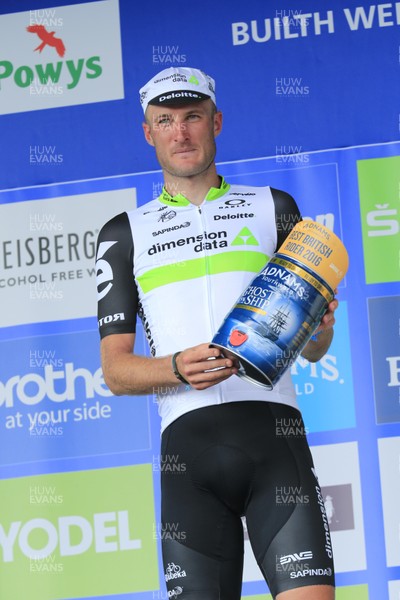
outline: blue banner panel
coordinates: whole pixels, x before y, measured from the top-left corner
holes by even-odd
[[[4,112],[0,152],[4,187],[90,178],[158,169],[153,150],[144,142],[140,123],[143,119],[138,90],[155,74],[168,67],[191,66],[203,69],[216,80],[217,105],[225,114],[225,128],[219,139],[219,161],[278,155],[283,147],[298,147],[305,151],[397,140],[399,136],[399,108],[394,100],[400,93],[398,32],[400,23],[398,3],[361,3],[357,0],[339,0],[323,5],[315,0],[309,0],[304,7],[291,0],[285,3],[254,0],[226,4],[205,0],[196,6],[178,2],[165,13],[165,3],[161,0],[139,4],[130,0],[72,3],[60,0],[47,1],[44,13],[42,0],[3,1],[0,7],[1,98]],[[48,27],[66,48],[60,57],[55,46],[45,45],[38,53],[39,37],[25,27]],[[90,160],[77,160],[76,148],[88,149]],[[45,161],[40,151],[44,146],[48,149]],[[91,23],[89,32],[83,23]]]
[[[347,302],[340,302],[337,314],[333,341],[328,351],[322,359],[316,363],[311,363],[300,357],[292,367],[293,380],[295,384],[298,399],[307,431],[311,432],[350,428],[356,425],[350,340],[349,336]]]
[[[1,420],[0,455],[2,465],[25,462],[139,451],[150,448],[150,430],[147,397],[114,397],[104,383],[99,358],[99,337],[97,331],[87,331],[12,340],[1,341],[2,353],[8,357],[0,366],[0,416]]]
[[[369,323],[371,343],[371,356],[374,385],[374,395],[377,423],[385,423],[400,422],[400,296],[388,296],[386,297],[368,298]]]

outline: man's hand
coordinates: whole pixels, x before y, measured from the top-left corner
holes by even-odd
[[[320,324],[314,333],[314,335],[320,332],[332,329],[335,323],[335,318],[334,314],[339,304],[338,300],[335,297],[329,304]],[[335,294],[338,292],[335,290]]]
[[[316,362],[322,358],[329,348],[333,337],[333,327],[335,323],[335,318],[334,314],[339,305],[338,301],[335,297],[329,304],[320,324],[314,333],[314,335],[318,335],[315,341],[311,339],[303,349],[300,356],[302,356],[311,362]],[[335,289],[335,294],[338,292]]]
[[[176,363],[179,372],[182,376],[194,389],[201,390],[208,388],[225,380],[239,371],[232,360],[221,356],[221,352],[219,349],[210,347],[208,343],[204,343],[197,346],[184,350],[177,356]]]

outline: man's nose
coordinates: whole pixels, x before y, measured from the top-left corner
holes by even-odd
[[[189,133],[188,128],[186,123],[184,122],[175,121],[174,126],[174,133],[175,141],[181,142],[187,140],[189,137]]]

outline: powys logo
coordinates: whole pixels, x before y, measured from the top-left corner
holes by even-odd
[[[117,99],[123,98],[123,87],[118,4],[117,0],[110,0],[106,2],[85,3],[72,6],[65,6],[47,10],[58,15],[53,21],[56,25],[44,23],[39,11],[33,11],[9,14],[0,16],[0,28],[5,32],[0,41],[0,74],[1,114],[11,113]],[[90,23],[84,35],[80,35],[77,27],[78,23]]]
[[[138,466],[56,474],[5,480],[0,483],[1,496],[3,500],[0,521],[0,556],[2,576],[2,594],[6,598],[24,598],[29,588],[29,600],[49,600],[140,592],[158,587],[156,542],[151,534],[154,517],[153,507],[152,472],[150,464]],[[58,502],[47,506],[44,502],[35,503],[38,489],[42,501],[51,493],[57,495]],[[132,490],[141,490],[136,495]],[[79,499],[75,492],[79,488]]]
[[[28,32],[36,33],[42,42],[35,50],[41,52],[48,45],[54,47],[60,57],[63,57],[65,53],[65,47],[63,41],[59,38],[55,38],[55,31],[49,33],[43,25],[31,25],[26,28]]]

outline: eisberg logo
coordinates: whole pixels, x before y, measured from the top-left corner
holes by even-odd
[[[61,263],[93,259],[95,251],[95,232],[89,230],[82,232],[74,232],[70,230],[53,235],[22,237],[3,240],[0,256],[0,268],[5,270],[26,267],[34,268],[53,263]],[[52,227],[44,223],[42,229],[39,222],[32,219],[30,224],[35,234],[38,229],[48,231]],[[0,287],[5,287],[7,279],[0,279]],[[59,275],[57,271],[52,278],[56,279]],[[55,223],[53,228],[64,225]]]

